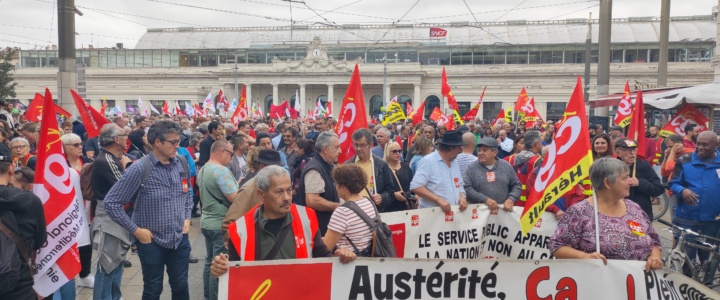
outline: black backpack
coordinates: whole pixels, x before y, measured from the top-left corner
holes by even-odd
[[[9,293],[15,290],[21,276],[20,274],[23,262],[27,265],[31,278],[34,273],[34,251],[27,246],[23,240],[9,228],[17,229],[17,222],[13,213],[3,213],[0,222],[0,278],[4,278],[0,282],[0,295]]]
[[[396,249],[392,237],[392,233],[388,225],[382,221],[379,213],[374,203],[373,202],[373,207],[377,216],[372,220],[354,201],[347,201],[341,205],[355,212],[370,228],[373,232],[373,238],[370,245],[367,248],[360,251],[349,238],[345,236],[348,241],[353,248],[355,253],[360,256],[369,257],[396,257]]]

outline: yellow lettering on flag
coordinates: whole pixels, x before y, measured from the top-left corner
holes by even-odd
[[[512,107],[509,107],[505,112],[505,121],[509,123],[512,122],[512,117],[513,119],[512,112],[513,112]]]
[[[459,114],[457,110],[453,110],[453,117],[456,123],[458,123],[460,125],[464,125],[464,122]]]
[[[383,127],[389,123],[394,123],[398,121],[404,121],[406,118],[401,106],[398,102],[393,101],[393,102],[389,104],[386,113],[386,115],[383,120],[382,123]]]

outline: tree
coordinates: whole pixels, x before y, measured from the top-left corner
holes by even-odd
[[[13,74],[15,70],[15,66],[12,62],[14,56],[18,49],[7,48],[3,51],[0,51],[0,55],[2,55],[3,59],[2,63],[0,63],[0,100],[4,100],[16,97],[15,87],[17,84],[14,80]]]

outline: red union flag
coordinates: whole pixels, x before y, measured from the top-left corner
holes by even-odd
[[[698,124],[699,130],[702,131],[707,130],[706,123],[710,121],[705,115],[690,104],[685,104],[669,122],[664,126],[659,135],[664,138],[672,134],[678,134],[685,137],[685,133],[684,129],[686,125],[691,123]]]
[[[584,95],[580,78],[578,77],[576,86],[562,119],[553,142],[549,145],[547,157],[543,161],[536,180],[532,183],[528,182],[529,195],[523,212],[520,219],[521,226],[524,234],[527,234],[542,215],[546,208],[589,175],[589,168],[593,161],[591,152],[587,116],[584,104]]]
[[[86,103],[84,99],[77,94],[74,90],[71,90],[71,94],[77,108],[82,121],[85,125],[86,131],[87,129],[88,138],[92,138],[98,136],[103,125],[110,123],[100,112],[96,111],[93,107]]]
[[[430,37],[446,37],[447,35],[447,30],[446,30],[442,28],[435,27],[431,27],[430,30]]]
[[[242,88],[240,100],[231,118],[232,123],[236,126],[238,125],[239,121],[243,121],[247,120],[248,111],[247,106],[246,91],[246,87],[244,84]]]
[[[526,106],[529,100],[525,87],[523,87],[516,101],[514,109],[520,117],[524,114],[523,107]]]
[[[459,111],[459,107],[455,97],[448,82],[447,76],[446,73],[444,66],[442,70],[441,81],[441,94],[447,98],[449,107],[457,111]]]
[[[75,200],[76,191],[72,182],[60,138],[61,134],[58,127],[55,108],[49,89],[46,88],[43,106],[47,108],[43,111],[39,142],[34,186],[32,191],[42,200],[48,235],[47,241],[37,253],[36,264],[38,271],[34,276],[34,289],[41,296],[45,297],[51,294],[79,273],[81,268],[77,246],[78,239],[84,227],[87,227],[81,209]]]
[[[313,263],[299,264],[272,265],[230,267],[228,272],[227,299],[298,299],[299,294],[304,299],[331,300],[332,263]],[[312,276],[298,276],[298,274],[312,274]]]
[[[341,164],[356,154],[352,144],[351,138],[352,133],[361,128],[368,128],[367,113],[365,106],[364,94],[363,94],[358,65],[356,64],[341,107],[338,119],[336,132],[339,138],[340,148],[343,149],[338,159],[338,163]]]
[[[624,90],[624,94],[620,101],[616,114],[613,121],[617,125],[623,127],[623,128],[630,124],[631,120],[631,116],[633,111],[629,86],[629,84],[626,80],[626,85]]]

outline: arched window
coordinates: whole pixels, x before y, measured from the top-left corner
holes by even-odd
[[[377,116],[381,114],[382,113],[381,108],[383,105],[383,100],[382,96],[378,95],[375,95],[370,98],[370,105],[369,110],[373,116]]]
[[[412,106],[412,99],[410,96],[406,95],[402,95],[398,97],[398,102],[402,108],[404,113],[407,115],[407,112],[406,107],[407,109],[406,103],[409,102]]]
[[[270,94],[265,97],[265,109],[264,113],[266,113],[266,114],[270,112],[271,105],[273,104],[273,98],[272,94]]]
[[[300,107],[296,108],[295,107],[295,100],[296,96],[293,94],[289,101],[289,104],[291,108],[298,110],[300,109]]]
[[[425,103],[424,118],[426,118],[430,116],[435,107],[439,107],[440,105],[440,98],[434,95],[430,95],[425,99]]]

